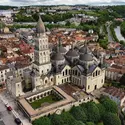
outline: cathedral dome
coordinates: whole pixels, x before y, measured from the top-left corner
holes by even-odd
[[[73,48],[69,50],[66,54],[66,56],[71,57],[78,57],[79,55],[76,50],[74,50]]]
[[[91,53],[90,49],[85,45],[86,46],[81,47],[79,51],[82,55],[83,54],[87,51],[89,53]]]
[[[45,27],[43,22],[40,16],[39,15],[39,19],[38,22],[36,26],[36,32],[39,33],[45,33]]]
[[[62,46],[59,47],[59,52],[62,54],[64,54],[68,51]]]
[[[85,54],[80,55],[80,60],[83,61],[93,61],[93,57],[89,54],[85,53]]]
[[[57,61],[64,60],[65,59],[63,55],[59,52],[55,53],[54,53],[51,58],[52,60]]]

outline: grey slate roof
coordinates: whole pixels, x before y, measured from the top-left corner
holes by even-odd
[[[55,53],[51,56],[51,59],[56,61],[57,59],[57,61],[62,60],[64,60],[65,59],[63,55],[59,52]]]
[[[72,49],[70,49],[66,54],[66,56],[73,57],[78,57],[79,55],[76,50]]]
[[[68,51],[62,46],[59,47],[59,52],[62,53],[66,53]]]
[[[58,51],[62,54],[64,54],[68,51],[62,46],[60,46],[59,48],[58,46]],[[56,45],[53,49],[53,51],[57,51],[57,47]]]
[[[45,27],[43,22],[40,16],[39,15],[39,19],[36,27],[36,32],[39,33],[45,33]]]
[[[80,60],[83,61],[92,61],[93,59],[93,57],[89,54],[85,53],[85,54],[80,55]]]
[[[79,52],[84,54],[84,53],[88,52],[86,53],[91,53],[90,49],[85,45],[86,46],[84,46],[81,48],[80,48]]]

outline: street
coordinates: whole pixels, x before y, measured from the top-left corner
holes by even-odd
[[[15,121],[13,120],[15,119],[14,115],[20,119],[23,124],[24,125],[32,125],[27,118],[25,118],[23,114],[18,108],[16,104],[14,99],[9,95],[11,94],[9,94],[4,91],[5,92],[0,93],[0,117],[2,118],[5,125],[16,125]],[[10,111],[7,111],[7,108],[6,108],[4,103],[8,103],[12,108],[14,110]]]
[[[12,113],[8,111],[7,110],[5,106],[1,100],[0,101],[0,117],[3,121],[5,125],[16,125],[15,121],[14,123],[14,118]]]

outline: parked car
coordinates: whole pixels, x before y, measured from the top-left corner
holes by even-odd
[[[7,106],[7,110],[10,111],[12,110],[11,106]]]
[[[5,103],[6,108],[8,105],[8,103]]]
[[[17,125],[22,125],[22,123],[20,119],[19,118],[15,118],[15,121]]]

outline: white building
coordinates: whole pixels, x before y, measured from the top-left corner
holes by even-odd
[[[6,78],[7,80],[6,76],[6,73],[10,71],[9,67],[5,65],[0,65],[0,85],[6,84]]]

